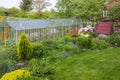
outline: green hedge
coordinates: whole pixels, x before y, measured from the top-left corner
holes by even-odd
[[[91,46],[91,38],[90,37],[86,37],[80,36],[78,37],[74,40],[74,42],[77,46],[78,44],[79,49],[89,49]]]
[[[110,37],[110,40],[109,40],[112,45],[115,46],[120,47],[120,32],[115,32],[117,33],[113,33]]]
[[[33,44],[33,51],[32,58],[40,58],[44,57],[45,53],[44,50],[44,46],[39,42],[40,43],[36,42],[38,43]]]
[[[110,43],[105,40],[99,39],[97,38],[93,38],[92,41],[91,45],[91,49],[103,49],[107,48],[111,46]]]

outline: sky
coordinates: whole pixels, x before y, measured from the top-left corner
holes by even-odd
[[[0,7],[11,8],[11,7],[15,7],[19,8],[20,2],[22,0],[0,0]],[[56,3],[56,0],[50,0],[48,1],[52,4],[49,8],[49,9],[54,7]]]

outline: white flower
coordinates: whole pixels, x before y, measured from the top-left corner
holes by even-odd
[[[89,37],[89,34],[85,34],[87,35],[84,35],[84,37]]]

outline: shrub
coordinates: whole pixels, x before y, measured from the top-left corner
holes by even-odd
[[[17,46],[13,43],[9,43],[11,44],[7,45],[4,51],[4,53],[6,53],[9,59],[16,61],[19,61],[17,53]]]
[[[40,43],[35,43],[33,46],[33,53],[32,57],[35,58],[41,58],[45,55],[44,50],[44,46],[39,42]]]
[[[48,41],[43,41],[42,43],[44,46],[45,44],[44,49],[46,53],[55,48],[55,40],[46,40]]]
[[[89,35],[89,37],[95,37],[96,35],[94,31],[93,33],[94,27],[93,27],[90,25],[85,26],[87,27],[81,28],[78,30],[78,35],[80,35],[84,36]]]
[[[7,73],[4,75],[3,76],[0,80],[17,80],[19,79],[24,80],[22,79],[26,78],[30,76],[30,72],[25,70],[17,70]]]
[[[114,46],[116,46],[120,47],[120,32],[116,32],[118,33],[113,33],[110,37],[110,41],[109,39],[110,43]]]
[[[49,53],[50,55],[46,57],[45,62],[45,63],[50,64],[60,61],[66,58],[65,53],[64,55],[65,51],[61,51],[53,50]]]
[[[91,38],[89,37],[88,37],[81,36],[77,37],[74,41],[77,46],[78,44],[79,49],[89,49],[91,46]]]
[[[0,60],[0,77],[7,72],[11,71],[10,70],[8,66],[7,62]]]
[[[65,40],[61,38],[59,38],[55,43],[55,49],[61,51],[65,50],[64,49],[64,47],[63,47],[65,44]]]
[[[1,46],[0,51],[0,78],[2,74],[3,75],[5,73],[16,69],[15,65],[16,61],[16,58],[19,58],[15,55],[17,55],[17,51],[15,47],[15,46],[8,45],[10,46],[6,45],[8,46]]]
[[[104,40],[109,41],[109,39],[110,37],[106,35],[102,34],[101,34],[97,36],[99,37],[97,38]]]
[[[76,45],[73,45],[68,44],[64,45],[66,52],[67,50],[66,55],[68,55],[72,53],[73,55],[73,53],[77,54],[79,50],[78,49]]]
[[[38,78],[42,77],[45,78],[45,77],[50,78],[54,73],[54,69],[51,67],[46,65],[45,63],[38,59],[33,59],[29,61],[30,68],[29,66],[28,70],[31,71],[31,76]]]
[[[97,38],[93,38],[92,40],[91,49],[104,49],[110,47],[110,43],[104,40],[102,40]]]
[[[47,53],[48,53],[52,50],[59,50],[60,51],[65,49],[63,47],[65,43],[64,39],[60,38],[61,39],[54,40],[50,40],[42,42],[43,45],[45,45],[44,48],[44,52]]]
[[[23,60],[27,60],[29,57],[30,59],[30,57],[32,54],[33,50],[33,46],[32,45],[26,36],[25,33],[22,33],[18,42],[18,48],[17,49],[18,53],[18,57],[22,59]]]
[[[6,58],[3,60],[0,59],[0,77],[7,72],[13,71],[14,70],[18,68],[16,67],[14,61],[10,60]]]
[[[71,35],[68,35],[64,36],[64,38],[65,42],[69,42],[73,41],[73,37],[69,36]]]

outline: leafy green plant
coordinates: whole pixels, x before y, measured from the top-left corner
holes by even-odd
[[[40,77],[45,78],[47,77],[48,78],[53,78],[51,77],[54,73],[54,69],[51,67],[46,65],[45,63],[38,59],[33,59],[29,61],[29,66],[30,64],[29,68],[27,68],[30,72],[31,70],[31,76],[35,77],[36,78],[42,78]]]
[[[17,52],[16,48],[12,47],[14,46],[6,45],[8,46],[0,46],[1,47],[0,50],[0,76],[1,76],[7,72],[9,72],[16,69],[15,64],[17,60],[18,59],[15,59],[19,57],[16,57],[17,53],[16,50]]]
[[[63,51],[64,49],[64,47],[63,47],[65,44],[66,43],[64,39],[63,38],[59,38],[55,43],[55,49],[59,51]]]
[[[48,45],[45,47],[49,47],[48,50],[51,50],[55,45],[55,40],[50,40],[52,39],[44,41],[41,43],[44,45]]]
[[[97,38],[104,40],[109,41],[110,36],[102,34],[101,34],[97,36],[99,37]]]
[[[4,74],[11,71],[18,69],[17,68],[15,65],[14,61],[10,59],[6,58],[7,59],[0,59],[0,77]]]
[[[89,37],[88,37],[81,36],[77,37],[74,41],[77,46],[78,44],[79,49],[89,49],[91,46],[91,38]]]
[[[45,55],[44,50],[44,46],[39,42],[40,43],[35,43],[33,46],[33,53],[32,57],[35,58],[41,58]]]
[[[52,50],[56,50],[61,51],[62,50],[63,52],[64,48],[63,47],[65,43],[64,39],[60,38],[56,40],[52,40],[44,41],[42,43],[44,46],[44,52],[47,53],[48,53]]]
[[[51,64],[59,61],[65,59],[66,55],[65,57],[65,51],[52,50],[48,53],[50,55],[46,56],[45,61],[46,64]]]
[[[0,77],[7,72],[11,71],[10,70],[10,69],[6,61],[0,60]]]
[[[65,35],[64,38],[65,42],[69,42],[73,41],[73,37],[72,37],[69,35]]]
[[[115,20],[119,18],[120,17],[119,13],[115,13],[118,12],[119,12],[120,8],[120,5],[118,1],[118,4],[113,5],[113,7],[109,8],[109,15],[112,16],[112,20]]]
[[[104,40],[96,38],[93,38],[92,40],[91,49],[103,49],[107,48],[111,46],[110,43]]]
[[[67,55],[72,54],[77,54],[79,50],[78,49],[76,45],[74,45],[66,44],[65,46],[64,44],[65,50]]]
[[[120,47],[120,32],[115,32],[117,33],[113,33],[110,37],[110,38],[109,42],[114,46],[116,46]]]
[[[4,53],[6,53],[9,59],[16,61],[20,61],[19,60],[17,53],[17,46],[13,43],[9,43],[11,44],[7,45],[4,51]]]
[[[26,34],[24,33],[22,33],[18,42],[18,48],[17,49],[18,53],[18,57],[22,59],[22,60],[26,60],[29,59],[33,52],[33,46],[32,45],[26,36]]]

